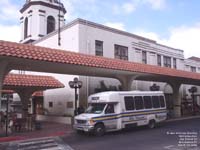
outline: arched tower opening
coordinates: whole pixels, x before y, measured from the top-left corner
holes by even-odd
[[[48,16],[47,19],[47,34],[48,34],[54,31],[55,29],[55,18],[52,16]]]
[[[25,40],[28,36],[28,18],[26,17],[24,21],[24,38]]]

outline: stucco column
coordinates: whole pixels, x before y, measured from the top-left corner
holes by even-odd
[[[16,90],[17,94],[18,93],[22,103],[22,117],[25,118],[28,116],[28,106],[29,100],[34,92],[36,90],[23,89],[19,89],[21,90]]]
[[[2,75],[0,75],[0,111],[1,109],[1,101],[2,95],[2,91],[1,91],[3,87],[3,79],[4,79]]]
[[[172,99],[173,97],[173,107],[174,109],[173,112],[174,110],[173,115],[175,117],[181,117],[181,95],[179,91],[181,84],[176,82],[172,83],[174,84],[169,84],[172,86],[173,92]]]
[[[10,70],[8,68],[8,62],[6,61],[0,61],[0,111],[1,109],[1,100],[2,94],[1,90],[3,89],[3,82],[5,77],[8,73]]]
[[[122,91],[130,91],[131,90],[131,86],[133,81],[136,77],[137,76],[118,76],[117,78],[121,83],[122,87]]]

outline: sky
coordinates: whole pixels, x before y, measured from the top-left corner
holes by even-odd
[[[80,18],[112,27],[155,40],[159,43],[168,46],[175,48],[184,50],[185,59],[192,56],[200,57],[200,0],[61,0],[64,4],[67,11],[65,18],[67,23],[77,18]],[[26,0],[0,0],[0,40],[19,42],[21,34],[19,21],[20,15],[19,11],[22,7]]]

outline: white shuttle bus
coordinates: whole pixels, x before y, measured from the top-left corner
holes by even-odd
[[[162,91],[122,91],[112,91],[108,92],[103,92],[99,93],[89,96],[88,101],[88,107],[85,113],[79,115],[75,117],[74,124],[74,129],[78,131],[93,132],[98,136],[102,135],[106,132],[120,130],[124,128],[147,125],[151,128],[155,128],[156,124],[166,120],[167,116],[166,104],[164,95]]]

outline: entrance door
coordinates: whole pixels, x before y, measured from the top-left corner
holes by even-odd
[[[107,106],[105,110],[105,119],[104,123],[106,128],[106,130],[116,130],[117,128],[117,118],[114,107],[114,104],[107,104]]]

